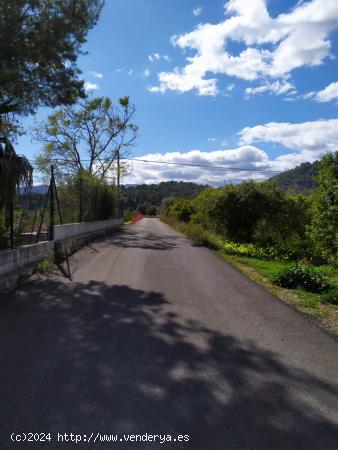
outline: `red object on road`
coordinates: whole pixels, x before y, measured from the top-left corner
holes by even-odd
[[[136,214],[138,215],[133,216],[132,221],[134,223],[136,223],[144,218],[144,216],[140,214]]]

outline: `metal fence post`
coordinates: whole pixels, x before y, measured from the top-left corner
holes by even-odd
[[[9,209],[9,213],[10,231],[10,247],[12,251],[14,248],[14,213],[13,200],[10,200]]]
[[[55,166],[51,165],[51,170],[50,189],[49,193],[50,195],[50,219],[49,236],[49,240],[54,240],[54,226],[55,222],[54,211],[54,188],[55,184],[54,177],[54,167]]]
[[[82,173],[80,173],[79,178],[79,220],[80,224],[82,221],[82,208],[83,196],[82,185],[83,187]]]

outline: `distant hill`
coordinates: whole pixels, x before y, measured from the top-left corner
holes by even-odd
[[[167,182],[163,182],[158,184],[147,185],[145,184],[133,186],[132,185],[126,186],[122,186],[122,196],[124,208],[134,210],[141,204],[151,206],[149,205],[160,207],[163,198],[167,197],[184,198],[192,198],[206,188],[206,186],[190,182],[182,182],[171,181]]]
[[[289,191],[297,193],[304,193],[312,191],[317,187],[317,182],[315,178],[318,174],[318,169],[319,161],[312,163],[304,163],[288,171],[284,172],[269,179],[269,180],[277,185],[281,190],[285,191]]]

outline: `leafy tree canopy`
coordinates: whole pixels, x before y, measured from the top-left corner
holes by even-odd
[[[13,112],[22,114],[31,113],[40,105],[50,106],[73,103],[78,97],[84,96],[83,81],[79,79],[80,70],[76,67],[77,57],[81,52],[80,47],[85,42],[87,33],[96,23],[105,0],[1,0],[0,5],[0,115]]]
[[[81,172],[87,172],[102,179],[107,177],[111,173],[118,158],[126,158],[136,138],[137,126],[132,122],[135,112],[135,107],[130,102],[128,97],[121,98],[118,104],[114,105],[109,97],[85,98],[75,106],[66,106],[48,117],[47,121],[38,125],[35,130],[35,138],[44,144],[43,150],[37,160],[40,171],[48,172],[51,164],[54,164],[59,177],[72,175]],[[120,177],[123,171],[127,169],[123,161],[120,165]]]
[[[318,178],[319,186],[314,200],[313,209],[313,219],[311,229],[311,233],[314,244],[323,257],[338,265],[338,150],[334,153],[327,154],[320,163],[319,168],[319,174]]]
[[[134,186],[122,186],[122,194],[123,204],[125,209],[136,210],[140,205],[161,207],[161,211],[165,212],[168,206],[166,200],[162,205],[162,201],[170,197],[172,202],[174,198],[192,198],[206,188],[205,186],[190,182],[184,182],[171,181],[167,182],[162,182],[158,184],[153,184],[149,185],[145,184]]]

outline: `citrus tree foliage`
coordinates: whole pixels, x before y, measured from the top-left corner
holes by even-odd
[[[302,196],[291,196],[278,190],[275,186],[269,183],[262,183],[246,182],[239,185],[228,185],[219,189],[208,188],[191,200],[176,200],[168,207],[168,214],[177,220],[191,222],[215,233],[230,241],[245,244],[255,244],[262,248],[277,247],[282,254],[295,255],[308,251],[308,244],[306,240],[306,228],[310,222],[310,210],[311,198]]]
[[[130,102],[128,97],[120,98],[117,105],[113,105],[111,99],[107,97],[87,98],[81,101],[75,106],[69,105],[57,111],[48,117],[47,121],[40,124],[35,130],[34,135],[37,140],[43,143],[43,149],[36,161],[41,172],[47,172],[51,164],[55,166],[58,177],[87,172],[102,179],[115,175],[113,170],[118,157],[122,159],[127,157],[136,138],[137,126],[132,122],[135,112],[135,107]],[[120,177],[126,169],[126,165],[122,161]]]
[[[260,221],[267,220],[271,223],[276,214],[280,212],[284,202],[284,195],[276,188],[266,183],[262,183],[247,182],[239,185],[229,185],[223,188],[216,190],[209,189],[195,200],[197,211],[200,211],[200,215],[204,213],[205,216],[201,223],[209,224],[213,224],[214,230],[226,235],[232,240],[239,242],[252,242],[254,237],[255,230]]]
[[[319,168],[319,174],[318,179],[319,185],[312,209],[313,217],[312,224],[310,230],[311,235],[314,245],[324,258],[326,258],[338,265],[338,150],[335,153],[327,154],[320,163]]]
[[[185,222],[189,222],[190,218],[194,211],[193,207],[190,200],[186,199],[176,199],[174,203],[172,205],[170,209],[170,212],[171,216],[177,220]]]
[[[73,103],[80,96],[84,96],[83,81],[79,79],[80,72],[76,65],[78,55],[81,53],[80,47],[85,42],[87,33],[96,23],[103,6],[104,0],[1,0],[0,5],[0,114],[5,114],[10,112],[21,113],[31,113],[40,105],[50,106]]]

